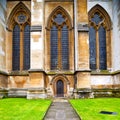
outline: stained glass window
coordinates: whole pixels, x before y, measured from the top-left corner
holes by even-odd
[[[64,25],[62,29],[62,68],[66,70],[69,69],[69,50],[68,45],[69,47],[68,36],[68,29],[66,25]]]
[[[101,70],[105,70],[106,68],[106,31],[103,26],[100,26],[99,31],[99,52],[100,50],[99,54],[100,52],[99,57],[100,61],[99,59],[100,62],[99,65]]]
[[[51,68],[52,70],[57,69],[58,59],[58,28],[57,30],[56,26],[53,26],[51,29],[51,43],[50,41],[51,45]]]
[[[26,25],[24,29],[24,57],[23,62],[24,60],[23,64],[23,68],[24,70],[28,70],[30,67],[30,26],[28,25]]]
[[[101,23],[104,21],[102,21],[103,19],[104,18],[100,17],[99,13],[95,13],[93,17],[92,19],[91,17],[91,22],[94,22],[95,23],[93,28],[93,26],[90,26],[89,33],[89,38],[90,54],[90,69],[94,70],[96,69],[105,70],[107,69],[106,60],[106,31],[104,27],[103,27]],[[96,55],[97,53],[99,57],[98,59],[97,57]],[[97,58],[98,60],[99,62],[98,64],[97,62]],[[96,39],[96,35],[97,33],[97,37]],[[99,51],[99,52],[96,51],[100,50]],[[96,45],[97,43],[97,47]]]
[[[89,32],[89,39],[90,53],[90,69],[94,70],[95,68],[96,70],[96,32],[94,28],[92,27],[90,27]]]
[[[18,25],[15,25],[15,26],[13,30],[13,49],[12,49],[13,51],[12,60],[13,58],[12,63],[12,69],[15,70],[19,70],[20,68],[20,29]]]
[[[68,30],[67,26],[62,24],[64,21],[65,23],[65,19],[62,14],[57,14],[56,17],[55,16],[53,23],[54,21],[56,25],[55,27],[54,23],[51,29],[51,35],[50,33],[51,37],[50,39],[51,47],[51,68],[52,70],[57,69],[58,66],[60,66],[62,67],[58,69],[68,70],[69,68],[69,47],[68,34]],[[59,31],[58,28],[56,26],[59,26]],[[58,60],[59,58],[60,60]],[[59,61],[59,63],[57,62]]]
[[[97,25],[103,20],[99,15],[98,13],[95,13],[93,18],[91,20],[97,24]]]
[[[18,17],[18,22],[23,23],[26,21],[26,16],[24,14],[20,14]]]
[[[54,20],[56,23],[60,25],[61,24],[65,21],[65,20],[61,14],[58,14]]]

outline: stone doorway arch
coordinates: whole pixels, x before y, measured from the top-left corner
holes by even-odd
[[[54,76],[51,81],[50,84],[53,91],[54,96],[57,97],[66,97],[68,93],[69,89],[69,87],[70,83],[68,79],[65,75],[61,74],[58,75],[58,74]]]

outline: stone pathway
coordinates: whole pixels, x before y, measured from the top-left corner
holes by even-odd
[[[78,116],[68,101],[63,99],[57,99],[59,100],[55,99],[51,105],[44,119],[45,120],[80,120],[79,116]]]

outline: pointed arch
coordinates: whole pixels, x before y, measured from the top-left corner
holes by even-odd
[[[74,55],[74,37],[73,32],[74,34],[73,27],[73,23],[71,18],[69,14],[63,7],[59,6],[57,6],[50,14],[46,21],[48,22],[46,22],[45,41],[45,55],[46,53],[45,61],[46,65],[45,68],[49,70],[57,70],[58,68],[62,70],[69,70],[73,68],[74,60],[69,59],[72,58]]]
[[[67,77],[63,74],[58,74],[54,76],[50,82],[51,86],[55,81],[60,79],[64,81],[69,85],[70,83]]]
[[[12,29],[17,22],[18,22],[16,16],[17,18],[18,14],[22,13],[23,14],[26,16],[26,23],[27,21],[30,25],[30,21],[31,13],[30,11],[23,2],[19,2],[13,9],[8,18],[7,23],[8,29]]]
[[[109,15],[105,9],[103,7],[98,4],[96,5],[90,9],[88,13],[89,21],[90,23],[90,19],[94,16],[95,13],[99,13],[99,16],[103,18],[104,18],[104,24],[103,22],[104,27],[106,27],[109,31],[111,28],[111,20]]]
[[[12,57],[11,61],[10,61],[12,65],[9,67],[11,67],[10,69],[14,71],[17,70],[28,70],[30,67],[30,22],[31,16],[30,11],[25,5],[23,2],[19,2],[13,9],[10,14],[7,21],[8,33],[7,33],[9,37],[8,42],[7,40],[7,45],[11,46],[11,50],[10,53],[7,49],[7,56],[10,56],[11,59]]]
[[[53,19],[55,18],[57,14],[62,14],[65,19],[66,22],[68,27],[69,27],[70,30],[72,27],[72,21],[70,16],[66,10],[62,7],[61,6],[57,6],[51,13],[48,18],[47,23],[47,28],[50,29],[53,23]],[[55,23],[54,22],[54,24],[55,24]]]
[[[111,20],[109,15],[104,8],[97,4],[98,5],[96,5],[92,8],[91,9],[88,13],[89,19],[89,38],[90,54],[90,69],[94,70],[96,69],[105,70],[109,70],[111,67],[112,62],[111,61]]]
[[[57,85],[58,81],[62,81],[63,85],[64,83],[64,89],[63,87],[64,93],[63,97],[64,95],[65,97],[68,91],[67,92],[67,88],[70,84],[70,83],[67,77],[63,74],[58,74],[54,76],[50,82],[51,87],[52,85],[54,95],[57,96],[57,88],[56,83]]]

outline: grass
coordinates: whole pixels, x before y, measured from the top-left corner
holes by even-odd
[[[9,98],[7,99],[1,99],[0,102],[0,120],[42,120],[51,102],[50,100],[28,100],[24,98]]]
[[[74,108],[81,118],[83,120],[120,120],[120,98],[99,98],[95,99],[84,99],[74,100],[70,100],[70,102]],[[101,114],[100,111],[104,111],[117,112],[117,115],[111,115],[105,114]]]

